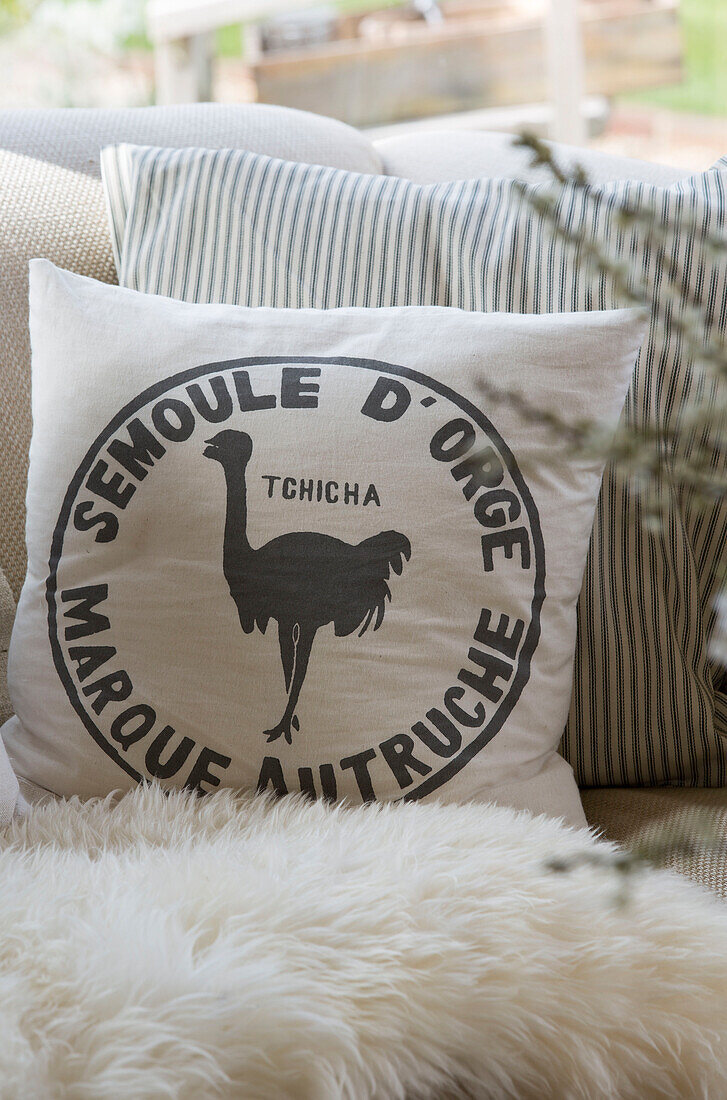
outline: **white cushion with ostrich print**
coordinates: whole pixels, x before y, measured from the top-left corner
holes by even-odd
[[[30,459],[27,534],[29,565],[10,648],[9,686],[15,713],[2,732],[19,776],[62,795],[97,796],[148,779],[207,791],[220,784],[349,799],[491,799],[584,822],[571,769],[556,753],[570,701],[576,606],[602,470],[600,458],[566,449],[533,411],[557,408],[564,418],[617,420],[645,326],[635,311],[537,316],[468,313],[446,308],[278,310],[184,303],[104,285],[35,260],[30,268],[34,427]],[[492,399],[492,386],[524,394],[527,403]]]

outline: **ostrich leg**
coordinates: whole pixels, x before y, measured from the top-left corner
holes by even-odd
[[[294,646],[293,676],[290,683],[288,701],[283,716],[280,721],[273,729],[265,731],[268,743],[283,736],[288,743],[292,744],[292,728],[297,728],[295,717],[295,710],[306,674],[313,641],[317,630],[306,625],[302,626],[296,623],[291,632],[291,640]],[[298,637],[296,642],[296,627],[298,631]]]
[[[291,682],[295,660],[296,647],[293,635],[295,624],[288,622],[283,622],[278,624],[278,637],[281,660],[283,669],[286,693],[290,691]]]

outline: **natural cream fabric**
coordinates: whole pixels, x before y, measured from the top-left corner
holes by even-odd
[[[15,608],[13,597],[8,584],[0,569],[0,725],[12,716],[12,708],[7,690],[6,680],[7,656]],[[18,783],[10,764],[3,744],[0,739],[0,827],[7,823],[13,815],[18,801]]]
[[[4,1100],[60,1097],[291,1100],[655,1100],[720,1099],[727,1095],[727,908],[706,892],[665,872],[641,872],[630,885],[628,905],[618,904],[620,880],[614,872],[582,864],[566,876],[547,869],[551,860],[608,855],[587,833],[492,806],[393,805],[346,809],[292,799],[274,801],[220,791],[205,799],[140,787],[118,802],[50,803],[0,835],[0,1071]]]
[[[630,300],[615,280],[595,267],[586,245],[597,247],[653,307],[650,330],[637,364],[625,409],[626,423],[656,440],[663,466],[659,524],[645,524],[643,481],[623,466],[608,466],[598,504],[579,610],[573,698],[563,746],[581,785],[721,785],[727,781],[727,701],[722,673],[710,656],[709,641],[727,541],[727,501],[701,498],[672,471],[698,456],[727,477],[727,458],[688,421],[693,400],[721,399],[715,377],[691,361],[678,323],[697,305],[705,339],[722,340],[727,336],[727,267],[711,243],[725,233],[727,175],[721,165],[665,188],[625,180],[587,189],[573,185],[559,189],[555,217],[559,231],[536,207],[546,194],[540,186],[521,187],[511,179],[474,179],[419,186],[406,180],[333,171],[230,151],[123,148],[104,149],[102,157],[121,285],[191,301],[219,301],[268,306],[331,306],[454,305],[470,310],[533,312],[611,308]],[[623,229],[619,212],[627,204],[641,211],[643,219]]]
[[[7,692],[6,673],[6,662],[15,612],[15,603],[8,582],[0,569],[0,724],[5,722],[12,714],[12,710]]]
[[[109,282],[116,282],[99,173],[99,149],[108,142],[125,141],[240,147],[298,160],[375,173],[381,169],[378,157],[365,137],[339,122],[288,109],[257,105],[185,105],[173,107],[120,110],[77,109],[0,111],[0,310],[3,320],[0,338],[0,562],[17,597],[25,573],[24,508],[30,428],[30,356],[27,327],[27,267],[30,258],[44,256],[69,269]]]
[[[21,802],[19,795],[19,785],[5,748],[0,740],[0,828],[5,826],[21,808]],[[24,809],[24,800],[22,805]]]
[[[615,424],[644,331],[644,318],[634,311],[538,316],[480,314],[439,308],[311,311],[193,305],[104,286],[35,260],[31,271],[34,419],[28,498],[29,569],[15,623],[10,658],[10,690],[16,713],[3,732],[17,775],[63,795],[93,796],[153,775],[170,785],[259,787],[360,800],[397,798],[498,799],[576,821],[584,820],[570,768],[556,753],[571,688],[575,611],[602,463],[570,451],[511,403],[486,396],[479,382],[524,392],[534,409],[554,407],[575,419],[594,413]]]

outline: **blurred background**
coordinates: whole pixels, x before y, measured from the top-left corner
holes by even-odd
[[[0,0],[0,107],[125,106],[213,99],[233,102],[260,101],[314,110],[381,134],[409,129],[469,128],[515,130],[526,125],[547,136],[687,168],[702,169],[727,152],[727,0],[334,0],[323,4],[302,0]]]

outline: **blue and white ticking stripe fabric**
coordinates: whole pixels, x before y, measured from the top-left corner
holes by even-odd
[[[707,336],[721,339],[727,329],[727,262],[705,239],[724,232],[727,171],[712,170],[666,189],[626,181],[590,191],[568,186],[558,197],[558,221],[581,245],[566,243],[528,201],[540,192],[507,180],[479,180],[420,186],[398,178],[359,175],[327,168],[285,162],[239,151],[169,150],[121,146],[103,150],[102,163],[120,284],[134,289],[194,301],[289,307],[381,306],[436,303],[471,310],[533,312],[606,309],[625,304],[613,284],[588,259],[582,244],[594,240],[612,259],[627,262],[632,284],[643,283],[657,305],[669,284],[678,301],[668,309],[656,309],[627,402],[627,420],[663,434],[676,427],[687,405],[716,383],[689,362],[673,318],[694,303],[700,304]],[[609,467],[604,480],[580,601],[574,696],[563,748],[583,786],[727,783],[727,686],[706,652],[719,565],[727,552],[727,502],[702,505],[692,490],[670,478],[665,522],[655,531],[642,523],[643,497],[624,471]],[[656,224],[666,229],[666,242],[640,227],[623,228],[617,213],[624,203],[654,211]],[[682,428],[677,446],[682,457],[710,442]],[[727,475],[727,454],[710,455],[715,470]]]

